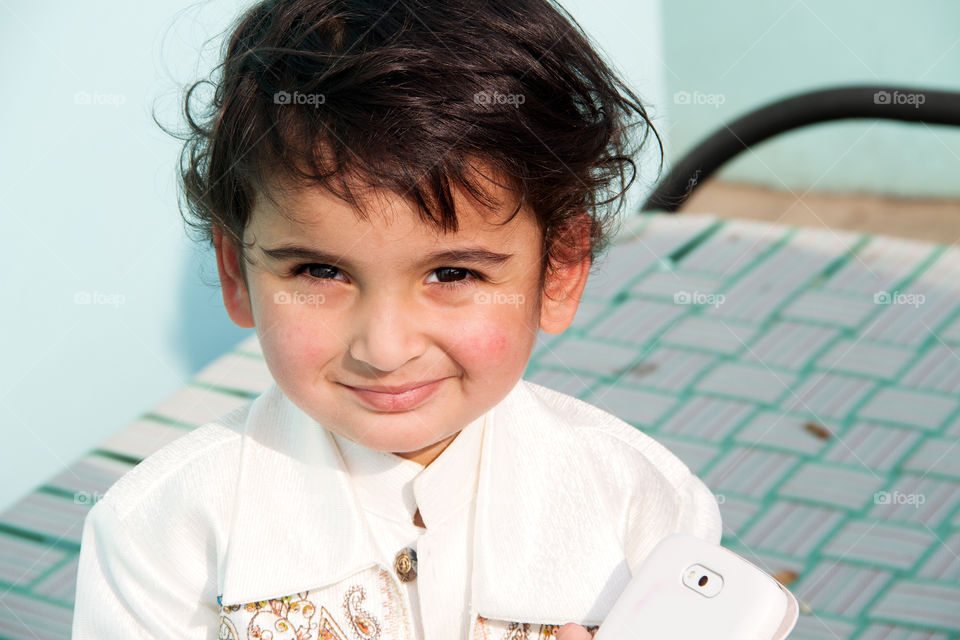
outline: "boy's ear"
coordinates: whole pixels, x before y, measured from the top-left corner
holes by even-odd
[[[218,270],[225,307],[232,321],[242,328],[254,328],[255,324],[251,306],[248,288],[243,276],[240,254],[235,243],[230,239],[224,237],[223,229],[217,225],[213,225],[213,240],[216,253]]]
[[[559,334],[566,330],[574,319],[582,293],[588,278],[591,261],[589,248],[591,221],[589,214],[581,213],[573,219],[563,232],[569,236],[583,256],[579,261],[568,264],[561,264],[551,273],[549,269],[545,277],[544,290],[541,294],[540,328],[548,334]]]

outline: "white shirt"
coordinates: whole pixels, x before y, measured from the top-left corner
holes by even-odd
[[[447,640],[464,637],[468,631],[470,604],[469,595],[473,513],[484,421],[482,417],[466,426],[431,464],[426,466],[391,453],[372,450],[356,444],[337,434],[332,434],[351,477],[356,497],[369,525],[383,565],[392,567],[398,551],[408,547],[415,550],[417,557],[417,577],[409,582],[401,582],[411,605],[417,640]],[[414,525],[413,520],[418,507],[425,529]]]
[[[252,402],[165,445],[118,480],[90,510],[84,523],[78,567],[73,640],[249,638],[255,626],[285,640],[299,628],[307,638],[379,636],[378,640],[408,640],[416,634],[415,618],[420,617],[425,640],[497,639],[527,625],[533,638],[550,631],[536,625],[599,624],[651,549],[665,536],[679,530],[719,544],[722,532],[719,508],[713,494],[676,456],[644,432],[597,407],[521,378],[506,396],[486,413],[483,428],[475,433],[480,449],[472,520],[446,513],[450,498],[439,481],[473,468],[454,469],[460,448],[451,449],[446,471],[443,454],[414,478],[413,491],[428,531],[419,539],[418,612],[393,571],[392,558],[368,521],[366,506],[331,433],[296,406],[275,383]],[[466,610],[433,605],[465,596],[470,600]],[[465,612],[468,628],[459,634],[451,631]],[[403,519],[409,515],[410,502],[404,501]],[[467,491],[469,480],[455,491]]]

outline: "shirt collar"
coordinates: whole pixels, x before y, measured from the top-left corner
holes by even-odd
[[[360,504],[381,516],[410,524],[418,507],[426,528],[436,527],[474,497],[476,487],[485,414],[465,426],[433,462],[426,466],[392,453],[369,449],[335,433],[331,433],[349,473]]]
[[[339,452],[350,475],[353,486],[360,504],[377,514],[395,521],[411,523],[417,507],[413,489],[413,479],[424,470],[423,465],[392,453],[373,450],[353,442],[338,434],[332,433]]]
[[[428,530],[442,523],[449,517],[455,515],[462,506],[471,502],[475,495],[479,470],[482,440],[488,415],[484,414],[463,428],[457,436],[432,463],[425,467],[413,481],[413,490],[423,520]]]

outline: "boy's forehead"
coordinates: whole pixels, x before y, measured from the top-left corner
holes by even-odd
[[[532,213],[523,208],[507,223],[517,204],[507,191],[490,189],[491,194],[501,205],[493,210],[477,202],[461,189],[452,189],[458,225],[458,232],[444,232],[437,226],[422,219],[412,202],[401,194],[380,189],[355,189],[354,193],[363,212],[362,217],[350,203],[320,185],[312,185],[307,187],[271,189],[269,199],[258,194],[249,225],[257,236],[291,235],[302,236],[315,236],[346,235],[352,232],[368,233],[377,231],[403,235],[412,234],[422,237],[428,236],[440,240],[450,240],[465,237],[485,237],[502,239],[528,224],[535,223]]]

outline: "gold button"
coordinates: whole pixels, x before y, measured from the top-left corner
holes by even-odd
[[[394,562],[394,568],[399,578],[404,582],[411,582],[417,577],[417,560],[416,551],[412,548],[405,548],[397,553]]]

